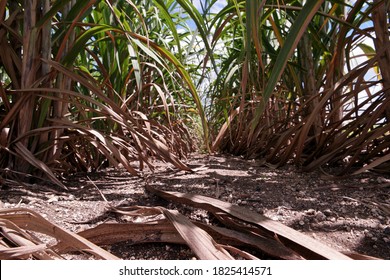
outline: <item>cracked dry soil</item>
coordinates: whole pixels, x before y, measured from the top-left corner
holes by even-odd
[[[343,179],[329,179],[319,172],[301,173],[291,166],[278,169],[263,167],[255,160],[245,160],[239,157],[195,154],[185,162],[196,171],[192,173],[177,170],[168,164],[156,161],[154,172],[144,170],[142,178],[131,176],[122,170],[107,169],[96,172],[69,176],[64,183],[70,188],[66,192],[47,186],[35,184],[24,187],[16,185],[1,188],[0,195],[3,208],[24,207],[34,210],[58,225],[74,232],[85,230],[104,222],[116,220],[116,216],[106,213],[106,204],[100,193],[114,206],[123,205],[163,206],[169,209],[176,209],[193,220],[209,223],[213,223],[213,217],[206,211],[165,201],[145,191],[145,184],[165,190],[199,194],[216,198],[248,208],[293,228],[341,252],[354,252],[378,258],[390,260],[390,177],[369,172]],[[125,259],[154,259],[158,260],[173,259],[192,259],[196,258],[189,248],[183,245],[154,243],[146,244],[132,244],[128,242],[121,242],[110,246],[102,247],[119,257]],[[68,259],[83,259],[83,254],[68,255]]]

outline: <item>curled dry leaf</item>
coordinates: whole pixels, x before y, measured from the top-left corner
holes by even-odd
[[[29,246],[24,248],[31,250],[32,246],[39,245],[36,239],[26,233],[26,231],[32,231],[48,235],[54,238],[58,241],[63,241],[70,247],[77,251],[82,251],[87,252],[99,259],[115,260],[120,259],[84,238],[78,235],[60,227],[50,222],[34,211],[22,208],[16,208],[14,209],[0,209],[0,219],[2,222],[2,235],[14,246]],[[58,258],[58,255],[51,250],[52,247],[48,247],[49,251],[40,251],[31,255],[38,259],[49,259]]]
[[[169,210],[162,208],[161,209],[164,214],[173,224],[176,229],[189,246],[200,259],[209,260],[232,260],[234,259],[227,251],[217,244],[207,232],[196,226],[185,217],[178,212],[173,210]]]
[[[12,248],[11,248],[0,246],[0,259],[4,260],[19,259],[23,259],[27,258],[31,255],[36,255],[43,252],[46,248],[46,244],[41,244],[39,245],[23,246]]]
[[[349,257],[329,247],[324,244],[309,237],[291,228],[252,211],[236,205],[209,197],[193,194],[189,194],[177,192],[169,192],[158,190],[150,186],[146,186],[147,190],[165,199],[181,203],[184,203],[204,209],[213,213],[222,211],[239,220],[253,225],[276,235],[281,241],[299,254],[306,258],[313,259],[350,259]]]

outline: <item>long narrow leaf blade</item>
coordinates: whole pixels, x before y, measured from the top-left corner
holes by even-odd
[[[299,249],[299,253],[303,256],[307,255],[311,258],[336,259],[350,259],[349,257],[329,247],[322,243],[311,238],[306,235],[280,223],[272,220],[264,216],[239,206],[227,202],[204,196],[193,194],[188,194],[177,192],[170,192],[158,190],[150,186],[146,186],[147,190],[165,199],[197,206],[212,212],[218,212],[222,211],[243,221],[251,223],[267,230],[277,235],[279,239],[284,239],[288,242],[290,242]]]

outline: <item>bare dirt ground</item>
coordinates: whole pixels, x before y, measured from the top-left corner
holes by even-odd
[[[390,260],[390,177],[378,174],[366,173],[344,179],[328,179],[320,172],[302,173],[290,166],[276,170],[260,166],[257,161],[228,156],[212,156],[195,154],[185,162],[196,171],[192,173],[181,171],[161,162],[154,162],[156,168],[154,172],[144,171],[143,178],[134,177],[123,171],[108,169],[86,174],[77,174],[66,179],[65,183],[69,188],[68,192],[57,190],[52,187],[36,184],[25,187],[14,185],[1,188],[0,195],[3,208],[24,207],[34,210],[58,225],[76,232],[84,230],[116,218],[105,212],[107,204],[97,189],[102,192],[107,200],[113,205],[163,206],[170,209],[176,209],[191,219],[212,224],[212,218],[206,211],[165,201],[145,191],[144,187],[147,183],[154,188],[205,195],[245,207],[291,227],[341,252],[354,252],[378,258]],[[172,244],[132,244],[128,242],[122,242],[104,248],[119,257],[125,259],[195,259],[195,256],[187,246]]]

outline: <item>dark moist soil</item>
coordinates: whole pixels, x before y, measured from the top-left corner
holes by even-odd
[[[78,174],[68,177],[64,182],[69,188],[68,192],[56,190],[52,187],[36,184],[26,187],[15,185],[0,189],[1,206],[6,208],[25,207],[36,211],[52,222],[74,232],[78,232],[116,218],[105,212],[107,204],[103,199],[97,188],[102,192],[111,205],[163,206],[170,209],[176,209],[191,219],[209,223],[212,218],[206,211],[165,201],[145,191],[144,186],[148,184],[159,189],[199,194],[217,198],[250,209],[293,228],[341,252],[353,252],[383,259],[390,260],[390,177],[369,172],[343,179],[331,179],[320,172],[302,173],[290,166],[279,169],[263,168],[256,160],[245,160],[239,157],[199,155],[195,154],[186,163],[196,171],[192,173],[180,171],[165,163],[155,162],[155,172],[144,171],[142,178],[131,176],[127,172],[108,168],[94,173]],[[133,244],[122,242],[104,248],[122,259],[196,259],[188,246],[172,244]],[[83,258],[73,255],[68,258]]]

